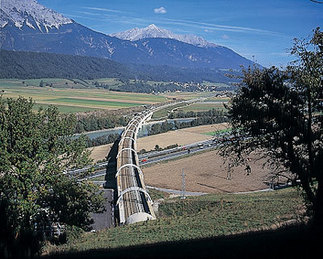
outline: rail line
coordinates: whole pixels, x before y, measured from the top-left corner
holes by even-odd
[[[121,136],[118,149],[117,162],[117,174],[116,172],[118,197],[116,205],[119,211],[119,225],[136,223],[137,222],[156,219],[153,209],[152,204],[153,203],[147,191],[144,182],[143,174],[139,166],[139,162],[138,155],[136,151],[137,147],[136,141],[138,132],[144,122],[152,117],[153,112],[149,110],[135,116],[128,124]]]

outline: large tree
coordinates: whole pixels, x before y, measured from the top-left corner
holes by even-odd
[[[90,162],[89,154],[85,149],[85,142],[83,138],[76,139],[71,137],[75,126],[75,117],[71,115],[60,115],[55,107],[50,107],[44,110],[40,109],[37,113],[33,109],[34,102],[23,98],[13,99],[5,99],[0,96],[0,234],[0,253],[8,253],[15,257],[35,252],[39,249],[41,231],[55,221],[64,224],[78,226],[83,228],[89,225],[90,221],[89,213],[101,210],[102,198],[96,187],[85,182],[80,182],[63,173],[70,168],[86,165]]]
[[[273,67],[268,69],[250,68],[244,71],[241,87],[229,106],[229,113],[235,137],[231,145],[225,147],[221,150],[232,160],[232,164],[247,164],[246,158],[253,152],[261,151],[265,155],[267,164],[273,168],[277,174],[288,171],[293,174],[292,181],[300,183],[305,195],[308,206],[308,211],[313,217],[314,223],[320,223],[323,219],[323,142],[322,138],[323,106],[323,91],[322,87],[323,73],[323,33],[317,27],[311,40],[296,40],[291,52],[298,58],[284,70]]]

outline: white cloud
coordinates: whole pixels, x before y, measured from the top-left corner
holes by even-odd
[[[105,8],[89,7],[82,7],[85,9],[99,11],[103,11],[115,13],[125,13],[124,11],[109,9]]]
[[[159,14],[166,14],[167,12],[167,10],[163,7],[159,7],[161,8],[156,8],[154,9],[154,13]]]
[[[202,29],[207,30],[225,31],[232,32],[248,33],[259,34],[277,36],[285,36],[282,34],[277,32],[259,29],[255,28],[245,27],[226,25],[222,25],[209,23],[198,22],[187,20],[169,19],[165,18],[164,21],[169,21],[172,25],[176,24],[180,25],[193,27]]]

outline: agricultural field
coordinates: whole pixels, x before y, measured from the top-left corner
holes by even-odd
[[[161,109],[155,112],[154,113],[152,117],[153,120],[159,120],[166,119],[168,115],[170,112],[181,108],[187,106],[186,104],[179,103],[171,106],[167,107],[163,109]]]
[[[206,125],[188,128],[181,129],[167,132],[161,134],[144,137],[137,140],[137,146],[138,150],[144,149],[149,150],[154,149],[155,145],[159,145],[162,148],[175,144],[182,146],[196,142],[208,140],[212,138],[212,136],[205,133],[226,129],[228,127],[227,123],[222,123],[220,124]]]
[[[226,110],[222,102],[197,102],[199,103],[194,103],[177,109],[177,111],[182,112],[191,112],[189,111],[198,112],[203,112],[211,110],[211,109]]]
[[[90,156],[94,163],[98,162],[97,161],[106,159],[106,157],[109,153],[113,144],[108,144],[104,145],[88,148],[89,151],[91,151],[91,155]]]
[[[204,111],[212,109],[224,109],[223,104],[228,99],[213,97],[213,93],[204,92],[198,93],[180,92],[157,94],[128,93],[111,91],[104,89],[94,87],[95,83],[103,84],[115,89],[124,83],[115,78],[106,78],[94,80],[67,79],[53,78],[44,78],[42,79],[28,79],[24,80],[12,79],[0,79],[0,93],[5,98],[15,98],[22,96],[27,98],[31,97],[36,102],[35,109],[37,109],[41,106],[45,108],[49,105],[53,105],[57,106],[60,112],[65,113],[86,112],[96,110],[113,110],[163,102],[170,100],[189,100],[203,97],[208,99],[203,102],[185,106],[180,105],[172,107],[159,111],[154,115],[154,119],[164,118],[171,109],[178,108],[183,112],[192,111]],[[162,82],[147,82],[151,84],[160,83]]]
[[[228,123],[222,123],[220,124],[206,125],[189,128],[181,129],[160,134],[145,137],[137,139],[137,150],[146,149],[147,151],[155,149],[155,145],[158,145],[162,148],[175,144],[181,146],[193,143],[195,142],[207,140],[212,138],[214,133],[222,130],[226,130],[228,127]],[[95,162],[104,159],[109,152],[112,144],[106,144],[108,145],[97,146],[88,149],[92,152],[91,157]]]
[[[187,191],[209,193],[221,193],[242,192],[255,191],[269,188],[271,182],[282,184],[286,181],[286,177],[277,178],[273,179],[269,168],[263,168],[264,159],[259,159],[259,156],[253,155],[250,159],[249,164],[252,171],[248,174],[245,166],[241,166],[234,168],[231,174],[228,170],[228,163],[219,155],[217,150],[213,150],[196,154],[190,155],[180,159],[171,160],[142,167],[146,184],[151,186],[170,189],[181,190],[182,186],[182,179],[181,175],[183,169],[186,175],[185,181]]]
[[[60,111],[65,113],[70,112],[82,112],[96,110],[113,110],[117,109],[157,103],[167,101],[167,97],[149,94],[126,93],[109,91],[104,89],[90,88],[90,84],[83,80],[51,79],[18,80],[11,79],[13,80],[0,80],[0,92],[4,98],[16,98],[20,96],[27,98],[31,97],[36,103],[36,109],[41,106],[56,105]],[[51,83],[55,87],[50,87]],[[41,83],[45,86],[40,87]]]
[[[207,98],[213,95],[208,92],[176,92],[172,92],[170,93],[165,93],[164,96],[171,99],[175,98],[176,99],[180,99],[189,100],[199,98]]]

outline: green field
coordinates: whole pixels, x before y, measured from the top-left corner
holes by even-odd
[[[207,111],[212,109],[216,109],[225,110],[225,108],[222,103],[216,102],[209,102],[205,103],[201,102],[202,103],[196,103],[186,106],[182,108],[178,109],[178,111],[187,112],[191,111],[196,112],[200,112]]]
[[[98,110],[98,109],[86,107],[73,106],[63,105],[59,105],[55,104],[55,105],[60,113],[69,113],[84,112],[88,112]],[[45,109],[50,106],[49,104],[45,104],[35,103],[33,107],[33,110],[36,111],[41,107],[44,109]]]
[[[154,113],[152,118],[155,120],[165,119],[172,110],[175,110],[186,106],[186,104],[178,103],[163,109],[161,109],[155,112]]]
[[[47,101],[55,103],[67,103],[80,105],[85,106],[94,106],[99,107],[97,106],[118,107],[122,108],[124,107],[128,107],[144,105],[146,103],[140,103],[122,102],[114,101],[94,100],[85,99],[67,98],[58,98],[56,99],[51,99],[47,100]]]
[[[36,109],[41,106],[46,107],[51,104],[57,105],[60,111],[65,113],[70,112],[83,112],[87,111],[108,109],[109,110],[153,104],[168,101],[167,97],[161,95],[145,94],[128,93],[109,91],[104,89],[100,89],[92,87],[92,83],[84,80],[74,79],[76,80],[60,79],[45,79],[22,80],[10,79],[0,79],[0,94],[5,98],[16,98],[20,96],[27,98],[31,97],[36,103]],[[39,86],[43,80],[44,87],[39,87]],[[50,87],[51,84],[55,87]]]
[[[202,133],[203,135],[214,136],[218,134],[224,133],[228,132],[232,130],[232,128],[228,128],[228,129],[219,130],[215,131]]]
[[[300,194],[294,189],[287,189],[269,192],[246,194],[228,194],[206,195],[198,197],[190,197],[184,200],[178,198],[172,199],[167,199],[159,207],[159,215],[157,220],[119,227],[117,227],[96,233],[83,233],[77,238],[72,239],[66,244],[57,247],[49,246],[44,249],[48,252],[76,252],[97,249],[117,248],[148,244],[156,244],[162,242],[175,242],[180,241],[214,237],[249,231],[257,229],[264,229],[279,225],[281,223],[290,220],[299,220],[302,216],[300,211],[303,206],[303,202]]]

